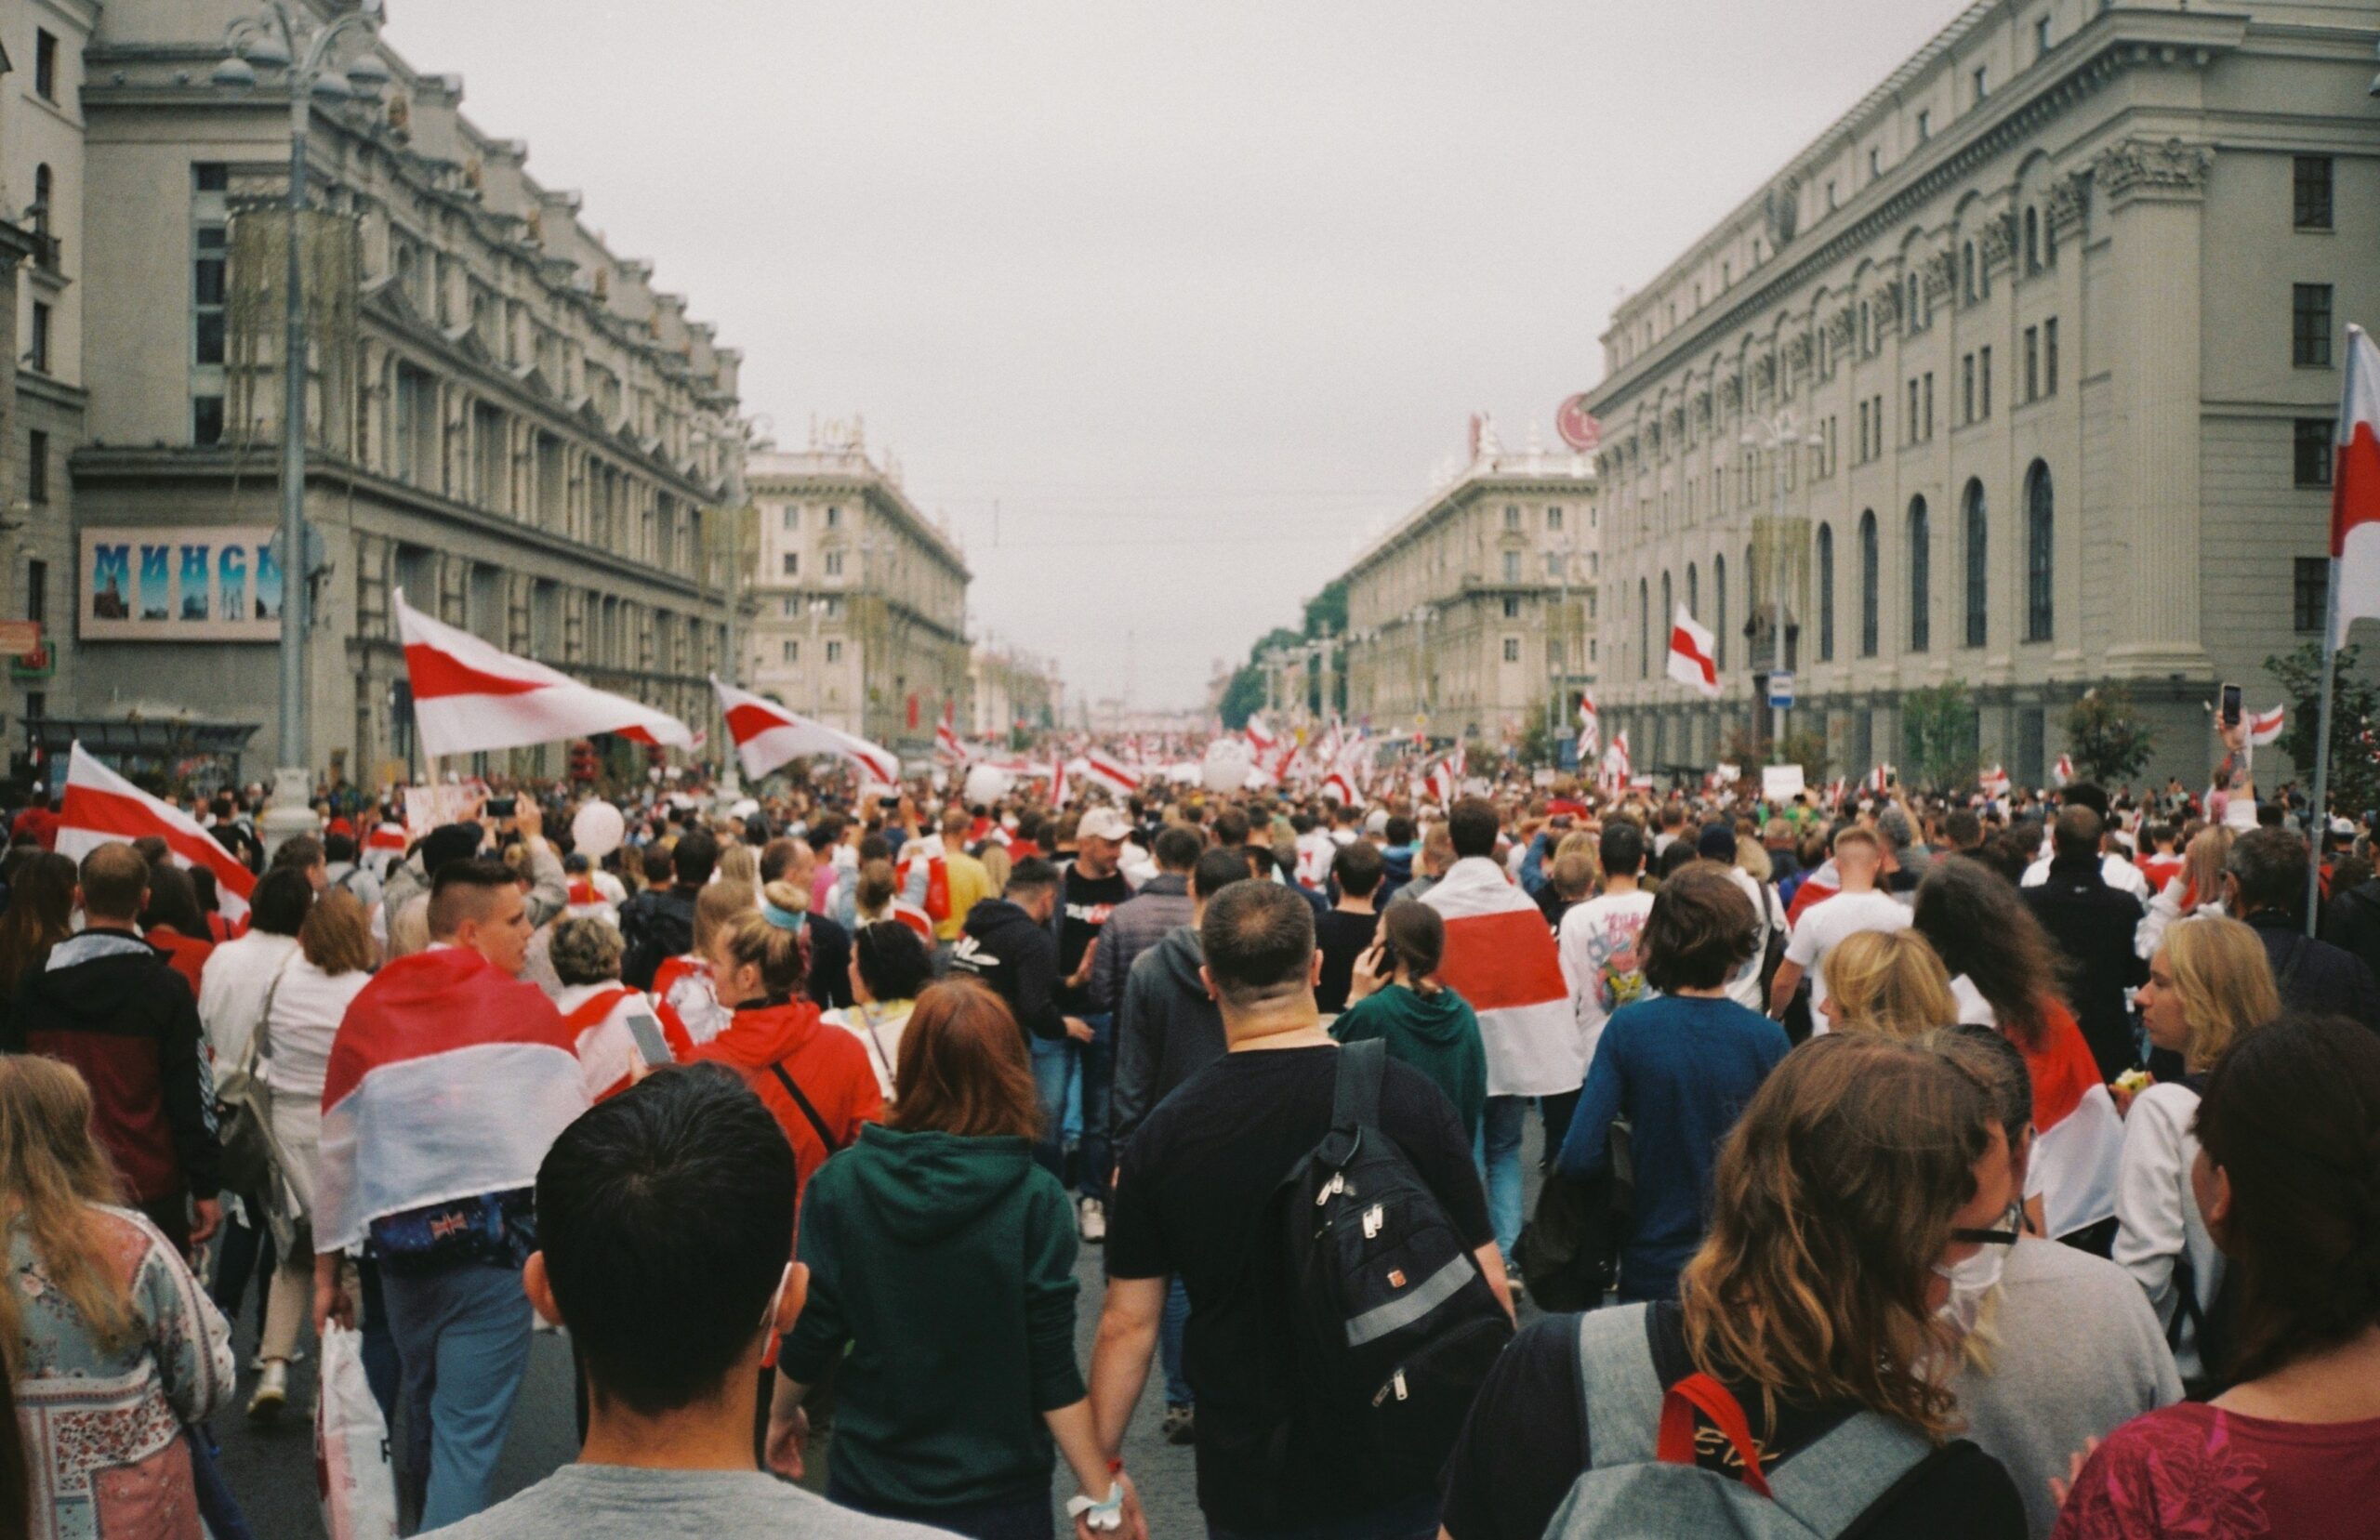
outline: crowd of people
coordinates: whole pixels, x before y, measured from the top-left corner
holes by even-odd
[[[20,815],[0,879],[0,1190],[11,1272],[0,1297],[0,1533],[77,1538],[249,1533],[217,1466],[209,1419],[296,1415],[293,1367],[332,1323],[359,1330],[409,1527],[459,1537],[952,1533],[997,1540],[1148,1533],[1124,1437],[1155,1372],[1166,1441],[1191,1447],[1209,1534],[1274,1540],[1689,1533],[1784,1519],[1822,1535],[2107,1538],[2363,1533],[2380,1493],[2380,880],[2352,827],[2309,843],[2228,763],[2208,798],[2090,786],[1988,801],[1881,788],[1770,803],[1741,783],[1657,791],[1503,774],[1437,799],[1170,787],[1077,805],[827,778],[732,805],[648,795],[599,839],[557,788],[502,788],[468,819],[407,832],[395,810],[359,807],[268,851],[236,794],[194,809],[258,880],[235,907],[157,837],[58,853],[55,809]],[[501,1503],[494,1481],[540,1325],[566,1332],[578,1382],[579,1459]],[[232,1323],[254,1309],[254,1359],[235,1363]],[[1097,1299],[1082,1299],[1083,1247],[1101,1247]]]

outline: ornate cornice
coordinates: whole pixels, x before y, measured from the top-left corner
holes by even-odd
[[[2136,138],[2122,140],[2101,151],[2093,163],[2094,180],[2111,209],[2140,197],[2166,201],[2195,201],[2202,199],[2215,152],[2211,146],[2188,143],[2177,138],[2158,141]]]

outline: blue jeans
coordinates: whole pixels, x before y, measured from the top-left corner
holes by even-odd
[[[1029,1039],[1031,1062],[1041,1121],[1041,1131],[1035,1143],[1034,1155],[1038,1163],[1063,1180],[1068,1093],[1075,1067],[1074,1044],[1070,1038],[1045,1039],[1035,1035]]]
[[[1116,1060],[1113,1017],[1106,1014],[1091,1014],[1083,1018],[1096,1034],[1091,1043],[1075,1045],[1078,1076],[1081,1165],[1078,1183],[1080,1195],[1106,1202],[1115,1158],[1110,1134],[1110,1105]]]
[[[1512,1251],[1523,1223],[1523,1187],[1520,1154],[1525,1116],[1531,1099],[1520,1096],[1489,1096],[1486,1100],[1481,1126],[1479,1158],[1491,1224],[1499,1250],[1510,1269]]]
[[[1190,1309],[1184,1286],[1178,1278],[1170,1280],[1160,1324],[1159,1348],[1166,1385],[1165,1397],[1168,1407],[1193,1405],[1196,1399],[1183,1373],[1183,1339]]]
[[[472,1261],[413,1277],[383,1270],[382,1287],[400,1362],[406,1481],[421,1494],[420,1532],[432,1531],[472,1516],[489,1506],[489,1488],[528,1362],[533,1315],[517,1270]]]

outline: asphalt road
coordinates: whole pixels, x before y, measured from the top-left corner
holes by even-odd
[[[257,1313],[253,1299],[234,1331],[241,1365],[240,1400],[211,1425],[220,1449],[220,1465],[258,1540],[312,1540],[324,1534],[314,1482],[311,1443],[311,1412],[315,1389],[312,1356],[293,1369],[289,1410],[272,1428],[254,1428],[241,1413],[255,1378],[246,1366],[254,1348]],[[534,1338],[529,1369],[496,1478],[497,1499],[522,1490],[576,1455],[571,1358],[565,1336],[542,1332]],[[1128,1437],[1124,1458],[1143,1498],[1154,1540],[1202,1536],[1205,1525],[1196,1503],[1193,1452],[1166,1444],[1157,1434],[1163,1409],[1161,1371],[1155,1365]],[[1082,1284],[1078,1321],[1078,1359],[1088,1369],[1104,1285],[1100,1248],[1085,1246],[1076,1270]],[[1524,1143],[1524,1169],[1529,1199],[1534,1202],[1540,1128],[1532,1116]],[[813,1458],[810,1486],[822,1486],[825,1461]],[[1069,1533],[1061,1512],[1058,1533]],[[1052,1487],[1069,1487],[1062,1474]],[[1053,1505],[1071,1493],[1060,1491]]]

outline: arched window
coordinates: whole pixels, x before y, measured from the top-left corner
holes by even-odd
[[[1649,666],[1649,605],[1647,584],[1640,577],[1638,588],[1638,616],[1639,620],[1638,660],[1640,678],[1647,678]]]
[[[1907,534],[1909,545],[1909,650],[1921,654],[1930,650],[1930,523],[1927,507],[1923,496],[1912,497],[1908,513]]]
[[[1713,557],[1714,634],[1716,638],[1714,661],[1718,668],[1725,669],[1727,665],[1728,634],[1726,565],[1724,555]]]
[[[2038,209],[2030,205],[2024,212],[2024,244],[2027,270],[2030,274],[2041,270]]]
[[[2027,542],[2027,641],[2051,640],[2054,634],[2054,492],[2050,474],[2044,462],[2036,460],[2029,469],[2025,483]]]
[[[1978,649],[1986,645],[1988,592],[1988,518],[1985,494],[1980,480],[1970,480],[1964,495],[1964,627],[1965,646]]]
[[[1835,654],[1835,631],[1834,539],[1831,525],[1821,523],[1817,536],[1818,600],[1818,654],[1820,662],[1831,662]]]
[[[1877,520],[1872,510],[1865,510],[1858,524],[1860,602],[1860,655],[1867,658],[1878,655],[1880,637],[1880,548]]]

